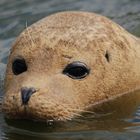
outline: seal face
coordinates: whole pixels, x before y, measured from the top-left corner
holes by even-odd
[[[35,119],[43,121],[50,120],[69,120],[80,115],[80,114],[85,112],[95,105],[102,102],[139,88],[140,84],[140,40],[126,31],[118,25],[104,17],[93,13],[81,12],[61,12],[45,18],[32,25],[23,31],[19,36],[13,46],[9,58],[5,79],[5,94],[3,102],[3,110],[8,117],[13,118],[18,118]]]

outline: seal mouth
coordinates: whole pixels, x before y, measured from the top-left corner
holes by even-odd
[[[68,106],[64,108],[64,106],[60,104],[53,99],[53,97],[49,98],[48,97],[44,98],[45,97],[40,95],[44,95],[45,94],[39,94],[40,96],[38,98],[38,93],[37,91],[32,88],[23,88],[22,91],[24,93],[18,92],[18,94],[16,96],[14,91],[14,93],[9,93],[11,92],[6,93],[6,96],[4,96],[2,107],[2,111],[4,112],[6,118],[13,119],[18,119],[22,120],[23,119],[28,120],[32,120],[46,122],[59,121],[57,122],[66,121],[73,117],[71,114],[72,114],[68,109],[67,111]],[[44,103],[43,101],[45,101],[45,105]],[[34,95],[36,96],[31,96]],[[29,97],[30,95],[30,99]],[[9,101],[10,99],[10,103]],[[28,99],[28,103],[27,101]]]
[[[26,120],[24,121],[40,122],[45,122],[46,124],[46,126],[52,126],[56,124],[57,123],[63,122],[65,121],[60,121],[49,118],[45,119],[40,118],[40,119],[37,117],[33,117],[32,114],[31,115],[28,111],[27,113],[26,107],[26,105],[24,110],[25,111],[21,113],[21,111],[19,114],[19,112],[15,114],[10,114],[12,113],[8,114],[6,112],[5,116],[4,116],[7,121],[9,121],[14,120],[12,121],[17,120],[22,121]]]
[[[34,111],[31,111],[31,109],[28,105],[27,103],[26,105],[22,105],[19,107],[18,107],[16,111],[12,112],[7,112],[9,111],[5,109],[1,110],[3,111],[5,115],[4,115],[6,119],[13,120],[17,119],[20,120],[27,120],[41,122],[45,122],[49,124],[50,125],[54,123],[55,122],[59,121],[59,118],[58,120],[53,118],[54,117],[48,116],[45,118],[40,115],[32,113]]]

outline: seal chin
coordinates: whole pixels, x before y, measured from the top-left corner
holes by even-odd
[[[10,103],[6,100],[9,100],[10,97],[9,95],[7,98],[8,99],[5,99],[2,106],[4,107],[2,109],[5,114],[6,118],[15,119],[24,119],[28,120],[45,121],[45,122],[52,121],[56,121],[54,122],[61,121],[66,121],[70,120],[75,117],[74,116],[75,113],[74,112],[69,110],[69,106],[65,105],[65,109],[63,105],[58,105],[58,103],[57,102],[49,101],[52,103],[46,102],[45,102],[41,104],[40,101],[34,98],[31,98],[28,102],[27,104],[23,104],[21,99],[19,100],[18,100],[19,98],[18,97],[16,101],[15,98],[11,97],[13,99],[10,99],[11,102]]]
[[[53,122],[51,121],[56,122],[64,122],[72,120],[73,117],[74,119],[74,116],[70,118],[70,114],[69,116],[50,116],[48,113],[48,116],[46,112],[45,115],[41,114],[41,116],[39,112],[36,112],[36,115],[35,113],[31,113],[28,109],[28,112],[26,108],[23,112],[11,113],[12,112],[5,113],[6,118],[16,120],[14,119],[27,120],[32,120],[42,122]]]
[[[72,120],[69,118],[70,116],[71,115],[67,116],[60,116],[62,115],[56,116],[51,116],[53,112],[50,115],[50,112],[42,112],[35,110],[32,109],[27,106],[29,105],[25,105],[21,106],[21,107],[17,109],[13,109],[12,107],[12,111],[11,111],[5,107],[6,108],[3,108],[4,113],[5,111],[5,117],[9,119],[23,119],[28,120],[43,121],[47,122],[51,121],[55,121],[55,122],[59,121],[63,121]]]

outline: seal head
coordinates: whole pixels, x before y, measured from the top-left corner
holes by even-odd
[[[121,27],[110,20],[97,14],[85,12],[61,12],[47,17],[30,26],[21,33],[12,47],[8,62],[5,80],[5,94],[3,102],[3,110],[8,117],[13,118],[18,118],[35,119],[44,121],[49,119],[56,120],[69,120],[80,115],[82,113],[91,108],[94,108],[94,105],[139,88],[140,84],[140,40],[126,31]]]

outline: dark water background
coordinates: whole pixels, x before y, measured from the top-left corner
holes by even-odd
[[[101,117],[93,118],[91,117],[66,123],[58,124],[55,126],[47,126],[47,124],[27,121],[13,121],[5,120],[2,113],[0,113],[0,140],[47,140],[92,140],[140,140],[140,107],[139,109],[140,101],[140,92],[135,92],[133,95],[119,99],[115,102],[104,105],[105,109],[108,114],[102,112],[103,116],[99,115]],[[26,21],[28,24],[28,26],[34,22],[46,16],[59,11],[70,10],[78,10],[96,12],[106,16],[117,22],[129,31],[138,36],[140,36],[140,0],[0,0],[0,103],[1,103],[3,83],[3,79],[8,56],[11,45],[15,39],[19,34],[26,26]]]

